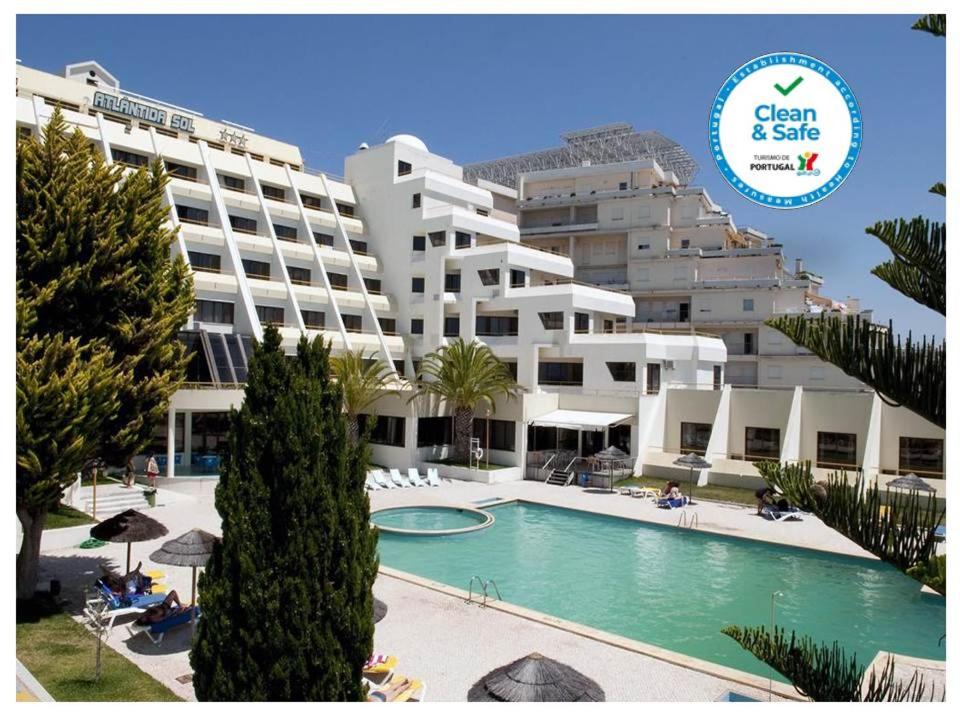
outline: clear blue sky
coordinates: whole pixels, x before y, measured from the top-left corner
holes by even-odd
[[[617,121],[628,121],[638,129],[657,129],[684,145],[702,166],[696,181],[742,225],[750,225],[776,236],[790,258],[803,257],[808,268],[826,276],[825,295],[859,297],[880,321],[892,316],[898,331],[944,335],[943,318],[900,296],[868,272],[888,256],[885,247],[862,231],[876,220],[920,214],[942,221],[944,202],[926,189],[945,178],[945,41],[910,29],[913,16],[18,16],[17,55],[24,64],[57,73],[69,62],[95,58],[120,79],[121,87],[257,128],[258,132],[299,145],[308,165],[340,173],[344,157],[364,141],[374,143],[400,131],[419,135],[432,150],[463,164],[556,145],[562,132]],[[747,59],[776,49],[804,52],[825,60],[845,76],[860,101],[864,120],[864,146],[856,169],[839,191],[811,208],[789,211],[768,210],[739,197],[723,182],[707,151],[706,121],[709,105],[725,76]]]

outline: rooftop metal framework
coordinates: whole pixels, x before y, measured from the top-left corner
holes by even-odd
[[[630,123],[615,123],[568,133],[561,136],[566,145],[464,166],[464,180],[474,183],[480,178],[509,187],[516,187],[518,176],[525,172],[615,163],[641,159],[654,159],[664,170],[673,171],[682,184],[688,185],[699,171],[696,161],[682,146],[656,131],[637,132]]]

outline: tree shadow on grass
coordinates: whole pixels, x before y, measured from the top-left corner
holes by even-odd
[[[61,556],[43,555],[40,559],[38,579],[38,590],[31,600],[17,600],[17,623],[36,622],[61,612],[79,612],[84,603],[84,590],[93,588],[93,584],[102,574],[101,566],[111,567],[113,562],[110,558],[99,556]],[[60,585],[59,593],[55,595],[51,593],[52,581],[58,581]]]

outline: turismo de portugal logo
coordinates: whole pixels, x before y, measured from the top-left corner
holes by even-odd
[[[811,56],[790,52],[777,52],[758,57],[742,65],[726,80],[715,98],[710,114],[709,137],[712,154],[722,175],[735,190],[748,199],[764,206],[780,209],[796,209],[820,201],[839,188],[853,169],[861,148],[862,126],[859,106],[853,93],[842,76],[827,64]]]

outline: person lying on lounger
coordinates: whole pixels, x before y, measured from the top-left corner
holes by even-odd
[[[139,625],[151,625],[167,618],[183,610],[184,608],[175,590],[171,590],[167,595],[162,602],[149,608],[134,622]]]
[[[368,695],[368,701],[379,702],[392,702],[403,693],[409,690],[413,687],[413,682],[407,679],[402,682],[383,689],[375,690]]]
[[[121,576],[102,565],[100,569],[104,571],[101,581],[109,590],[123,597],[145,593],[149,593],[153,579],[141,573],[142,561],[135,568],[125,575]]]
[[[774,500],[773,495],[769,488],[764,487],[764,488],[759,489],[754,493],[758,501],[757,510],[757,515],[762,515],[765,507],[774,504]]]

